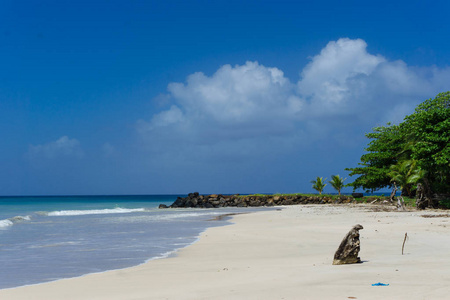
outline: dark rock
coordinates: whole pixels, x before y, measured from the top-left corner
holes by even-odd
[[[283,201],[280,203],[283,205],[293,205],[293,201],[289,199],[287,199]]]
[[[337,197],[336,201],[329,197],[325,196],[313,196],[291,195],[274,195],[252,196],[226,195],[215,194],[209,195],[201,195],[196,192],[194,193],[189,193],[187,197],[184,198],[178,197],[174,203],[168,207],[173,208],[194,207],[199,208],[226,207],[246,207],[250,206],[254,207],[261,206],[287,205],[310,204],[344,203],[348,203],[354,199],[348,196],[343,196]]]
[[[360,249],[359,230],[363,229],[363,225],[357,224],[349,231],[342,241],[334,256],[333,266],[334,265],[360,263],[361,261],[358,256]]]
[[[189,199],[186,201],[184,206],[187,207],[195,207],[198,203],[198,202],[196,198],[191,198],[193,199]]]
[[[185,203],[185,199],[181,198],[182,197],[177,197],[177,199],[172,205],[172,206],[183,207]]]
[[[189,193],[188,196],[190,198],[195,198],[199,197],[199,193],[197,192],[193,192],[195,193]]]
[[[159,209],[164,209],[168,208],[168,206],[164,204],[160,204],[159,207]]]
[[[261,206],[261,202],[258,198],[252,201],[251,200],[249,205],[253,207]]]
[[[352,193],[352,197],[357,198],[362,198],[363,197],[363,193]]]

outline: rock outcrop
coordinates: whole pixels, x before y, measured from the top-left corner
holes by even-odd
[[[363,225],[357,224],[349,231],[342,241],[334,256],[333,265],[349,264],[360,263],[361,261],[358,256],[360,249],[359,230],[363,229]]]
[[[216,194],[208,195],[201,195],[198,193],[190,193],[186,198],[178,197],[176,200],[169,208],[208,208],[231,207],[254,207],[265,206],[286,205],[309,204],[332,204],[349,203],[354,201],[353,197],[343,195],[334,199],[327,196],[286,195],[220,195]],[[161,206],[159,208],[165,208],[167,207]]]

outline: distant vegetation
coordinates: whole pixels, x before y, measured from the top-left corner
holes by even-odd
[[[314,185],[311,187],[319,192],[321,195],[324,188],[327,184],[325,183],[326,177],[324,181],[323,177],[317,177],[316,180],[312,180],[311,183]]]
[[[366,149],[367,153],[362,156],[358,167],[345,169],[351,171],[350,176],[359,176],[355,181],[347,185],[354,189],[361,188],[372,192],[382,188],[400,186],[403,196],[414,197],[420,182],[421,192],[429,196],[436,194],[448,194],[450,190],[450,92],[439,93],[434,99],[429,99],[418,105],[413,114],[406,116],[403,122],[398,125],[393,125],[389,123],[385,126],[373,128],[373,132],[366,134],[367,138],[371,139]],[[428,202],[427,206],[437,206],[437,203]]]
[[[343,178],[338,175],[332,175],[332,180],[330,181],[329,182],[336,191],[338,191],[338,194],[341,195],[341,189],[345,186],[344,184],[344,180],[345,182],[346,178]]]

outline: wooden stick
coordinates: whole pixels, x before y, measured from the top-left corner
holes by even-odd
[[[405,235],[402,247],[402,256],[404,252],[404,248],[407,237],[407,233],[405,233]]]

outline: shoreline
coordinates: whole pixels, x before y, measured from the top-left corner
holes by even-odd
[[[231,219],[234,215],[245,214],[255,212],[253,211],[250,212],[223,212],[214,216],[209,219],[204,220],[206,225],[207,223],[214,222],[210,225],[204,227],[202,231],[199,231],[194,240],[188,244],[180,247],[177,247],[171,250],[152,257],[146,259],[136,264],[118,268],[114,268],[108,269],[76,275],[71,277],[66,277],[56,278],[52,280],[26,284],[17,286],[10,287],[0,288],[0,292],[6,290],[8,290],[26,287],[35,286],[57,282],[63,280],[67,280],[80,278],[91,275],[98,274],[106,273],[107,272],[123,270],[140,266],[152,261],[157,260],[164,259],[176,256],[178,252],[187,247],[189,247],[199,241],[201,234],[210,228],[220,227],[232,225]],[[213,223],[215,222],[222,222],[218,225]]]
[[[0,290],[0,298],[11,299],[223,299],[345,299],[352,297],[359,299],[444,299],[450,290],[447,284],[450,277],[450,262],[445,258],[450,242],[447,225],[450,218],[440,211],[387,212],[374,210],[372,205],[320,205],[290,206],[283,209],[236,215],[232,216],[231,225],[207,228],[195,242],[177,251],[175,256],[162,259],[151,260],[134,267],[91,274],[39,284]],[[345,234],[358,222],[365,227],[361,232],[361,264],[336,266],[331,265],[334,253]],[[401,255],[401,244],[406,230],[410,238],[405,244],[405,255]],[[390,283],[389,287],[371,287],[376,282]],[[421,215],[438,215],[438,217],[425,218]]]

